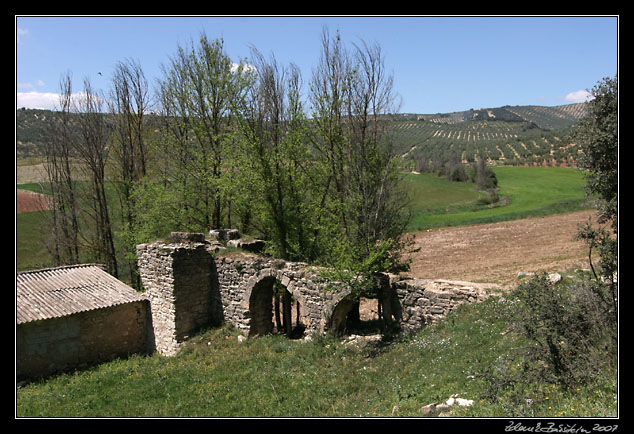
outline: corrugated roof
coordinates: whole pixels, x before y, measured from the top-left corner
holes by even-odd
[[[16,282],[17,323],[20,324],[38,320],[50,319],[87,311],[146,299],[142,294],[110,275],[96,264],[81,265],[21,272],[17,273]]]

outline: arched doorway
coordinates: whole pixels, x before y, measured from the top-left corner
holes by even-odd
[[[350,313],[353,312],[353,308],[355,307],[356,303],[351,297],[345,297],[337,303],[332,312],[328,329],[335,333],[337,335],[341,335],[345,334],[348,328],[348,318]]]
[[[249,332],[249,336],[259,336],[271,333],[273,329],[273,312],[271,308],[271,301],[273,297],[273,287],[276,280],[274,277],[265,277],[253,286],[249,299],[250,325]]]
[[[249,298],[250,324],[249,329],[249,336],[260,336],[272,333],[286,334],[290,339],[302,337],[305,326],[302,324],[300,303],[275,276],[267,276],[258,281],[252,288]]]
[[[371,335],[383,332],[389,328],[398,327],[402,317],[402,308],[396,291],[389,283],[389,278],[384,275],[377,275],[378,288],[374,297],[354,297],[350,294],[344,296],[335,304],[326,328],[338,335],[356,334],[361,335]]]

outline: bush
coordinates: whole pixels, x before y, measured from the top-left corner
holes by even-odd
[[[491,384],[504,385],[548,382],[570,388],[593,382],[602,375],[616,367],[617,351],[617,329],[609,298],[610,288],[596,280],[579,279],[567,284],[563,283],[555,284],[544,274],[522,283],[514,294],[515,303],[511,303],[512,311],[507,312],[509,319],[513,318],[513,329],[526,342],[505,364],[508,368],[502,370],[506,377],[504,381],[490,373],[489,378]]]
[[[487,166],[483,158],[479,158],[476,163],[475,176],[475,181],[478,187],[479,188],[484,190],[491,189],[495,189],[497,186],[497,179],[495,174],[491,168]]]
[[[544,402],[554,389],[565,393],[576,393],[580,390],[601,389],[608,383],[616,384],[617,354],[617,329],[608,298],[610,288],[599,281],[582,278],[571,283],[552,283],[545,274],[522,283],[514,293],[504,297],[502,319],[511,325],[502,333],[512,344],[513,348],[492,362],[478,363],[475,374],[485,382],[481,397],[495,405],[503,406],[506,416],[513,416],[530,414],[531,402]]]
[[[486,192],[487,196],[483,198],[478,199],[477,204],[480,205],[490,205],[496,203],[501,199],[495,190],[489,190]]]

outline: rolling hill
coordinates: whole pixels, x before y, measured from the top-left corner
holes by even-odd
[[[405,163],[413,169],[423,161],[447,160],[454,153],[464,162],[473,162],[477,156],[483,156],[494,164],[543,164],[572,165],[577,151],[566,137],[570,130],[586,113],[585,103],[549,107],[543,106],[507,106],[440,114],[397,114],[395,118],[392,140],[396,152],[404,157]],[[53,110],[17,109],[16,114],[16,157],[35,157],[43,155],[44,143],[49,122],[57,115]],[[152,121],[152,115],[147,118]]]
[[[441,114],[412,114],[400,115],[395,124],[393,140],[396,151],[405,157],[413,169],[419,169],[423,161],[432,164],[434,160],[446,161],[453,154],[465,162],[473,162],[478,155],[495,164],[528,165],[554,164],[559,165],[573,165],[577,150],[567,137],[571,129],[586,113],[585,103],[552,107],[540,106],[508,106]]]

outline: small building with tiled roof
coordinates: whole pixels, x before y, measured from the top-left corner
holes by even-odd
[[[44,376],[106,361],[136,353],[144,353],[151,350],[151,322],[148,301],[145,296],[107,273],[98,265],[87,264],[21,272],[16,274],[16,378],[23,379]]]

